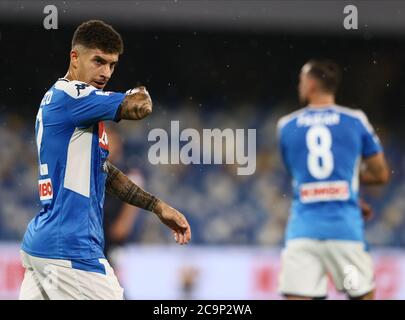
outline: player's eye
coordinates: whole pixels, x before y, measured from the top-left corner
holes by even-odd
[[[100,66],[101,65],[105,64],[106,63],[103,59],[96,57],[94,60],[95,63]]]

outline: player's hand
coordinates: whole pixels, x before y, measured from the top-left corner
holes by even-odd
[[[149,92],[147,90],[145,86],[141,86],[139,87],[133,88],[126,91],[126,95],[133,95],[144,96],[142,97],[151,99],[150,98]]]
[[[150,96],[148,92],[144,86],[142,86],[126,91],[126,96],[122,104],[120,116],[121,119],[134,120],[138,120],[142,119],[152,113],[152,101]]]
[[[173,233],[176,242],[182,245],[188,243],[191,239],[191,229],[188,222],[183,214],[168,205],[160,200],[156,207],[155,211],[154,211],[161,221],[163,223],[171,229]]]
[[[374,215],[373,210],[369,204],[362,199],[359,199],[359,204],[362,214],[364,220],[367,221],[371,220],[372,219]]]
[[[131,97],[140,104],[146,103],[146,104],[150,105],[151,110],[152,108],[152,101],[148,91],[147,90],[145,86],[142,86],[127,90],[126,95]]]

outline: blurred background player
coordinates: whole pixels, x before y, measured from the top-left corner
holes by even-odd
[[[123,299],[123,291],[103,252],[103,207],[105,191],[132,205],[155,213],[173,232],[177,243],[186,244],[191,238],[190,226],[183,215],[134,183],[108,160],[108,138],[102,121],[140,120],[152,113],[152,101],[146,89],[142,87],[123,93],[103,91],[113,72],[123,48],[121,36],[109,25],[96,19],[81,24],[74,33],[70,55],[70,64],[66,76],[59,79],[46,93],[40,105],[36,121],[36,138],[39,162],[39,191],[42,208],[29,224],[23,240],[21,254],[25,272],[19,299]]]
[[[365,202],[359,203],[359,182],[365,184],[385,184],[389,178],[389,172],[380,143],[364,112],[335,105],[335,95],[342,77],[339,68],[335,63],[325,60],[311,60],[302,67],[299,79],[299,100],[306,107],[281,118],[278,123],[279,142],[282,159],[293,180],[293,198],[290,216],[286,231],[286,243],[282,256],[279,290],[287,299],[306,299],[325,298],[327,294],[327,277],[329,273],[337,289],[346,293],[350,299],[373,299],[375,286],[372,260],[366,249],[362,208],[366,218],[370,216],[371,210]]]

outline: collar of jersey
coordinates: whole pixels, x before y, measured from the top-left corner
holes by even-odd
[[[70,80],[66,79],[68,78],[62,77],[57,80],[59,81],[65,81],[70,82]]]
[[[324,110],[328,109],[333,108],[337,105],[334,104],[329,104],[331,105],[317,106],[316,107],[314,106],[309,105],[304,109],[311,110]]]

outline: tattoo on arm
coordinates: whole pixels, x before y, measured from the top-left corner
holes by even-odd
[[[124,174],[107,160],[106,163],[107,172],[106,187],[106,192],[107,192],[116,196],[121,200],[125,202],[140,208],[150,211],[154,212],[159,199],[149,193],[145,191],[134,183]]]
[[[139,120],[144,118],[149,115],[152,111],[152,102],[150,98],[146,93],[138,92],[139,93],[127,95],[121,104],[120,109],[120,118],[130,120]]]

